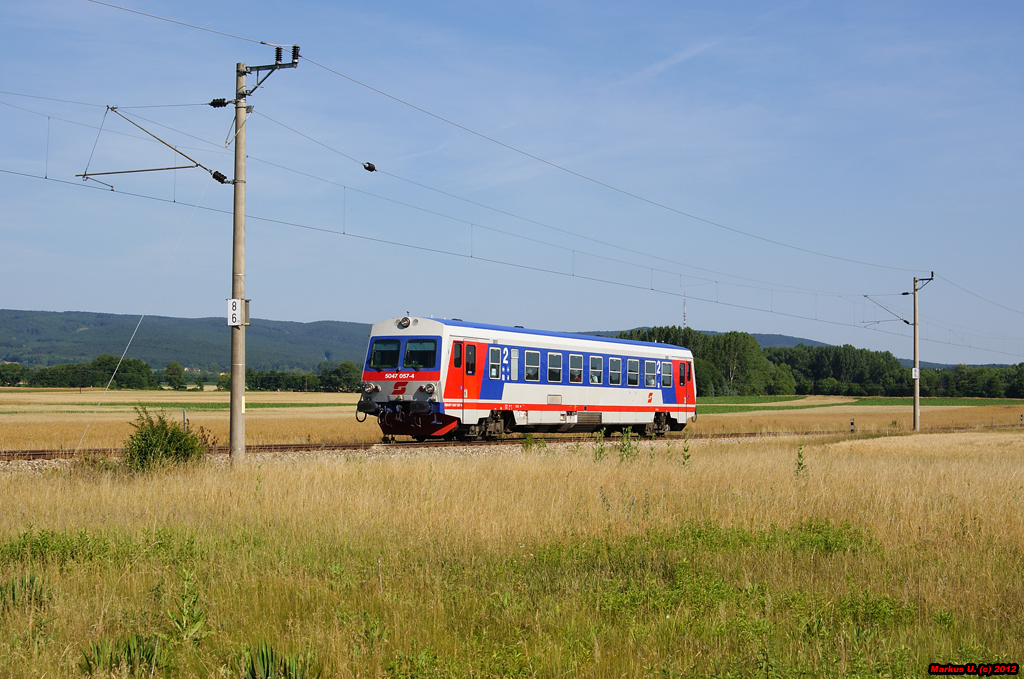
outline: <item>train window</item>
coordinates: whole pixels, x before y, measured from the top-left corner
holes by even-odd
[[[678,382],[679,386],[684,386],[686,382],[686,370],[687,362],[680,362],[679,365],[680,368],[679,373],[679,378]]]
[[[662,365],[662,382],[661,380],[662,387],[673,387],[673,368],[671,362],[663,362]]]
[[[562,379],[562,354],[558,353],[548,353],[548,374],[547,381],[551,383],[561,383]]]
[[[510,372],[509,379],[515,382],[518,378],[519,349],[513,347],[510,351]]]
[[[436,368],[437,341],[433,339],[412,339],[407,341],[404,361],[403,366],[408,369],[418,370],[421,369],[432,369]]]
[[[622,358],[609,358],[609,384],[615,386],[621,385],[621,366]]]
[[[466,357],[465,372],[469,375],[475,374],[475,345],[471,344],[467,344],[466,349]]]
[[[375,340],[372,345],[370,360],[369,364],[370,368],[379,370],[384,369],[397,369],[400,353],[400,340]]]
[[[570,354],[569,359],[569,383],[581,384],[583,381],[583,356],[581,355]]]
[[[489,379],[500,379],[501,348],[497,347],[491,347],[489,350]]]
[[[635,359],[627,359],[627,386],[639,386],[639,360]]]
[[[603,359],[599,356],[590,356],[590,371],[589,380],[590,384],[601,384],[603,379]]]
[[[525,353],[525,381],[539,381],[540,375],[540,352],[527,350]]]
[[[686,363],[687,373],[687,378],[688,382],[693,380],[692,369],[692,364],[689,362]]]
[[[655,387],[656,385],[657,361],[645,361],[645,387]]]
[[[453,346],[453,352],[454,368],[462,368],[463,345],[459,342],[455,342]]]

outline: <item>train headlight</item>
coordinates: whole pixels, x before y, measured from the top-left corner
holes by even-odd
[[[363,393],[367,394],[371,394],[380,390],[379,386],[368,382],[363,382],[360,386]]]
[[[420,387],[420,390],[424,391],[426,394],[431,395],[435,392],[435,386],[432,384],[427,384]]]

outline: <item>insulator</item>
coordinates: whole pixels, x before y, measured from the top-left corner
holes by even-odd
[[[222,173],[218,171],[214,171],[212,174],[212,178],[219,182],[219,183],[226,184],[228,180],[226,176]]]
[[[283,54],[283,50],[281,46],[277,46],[275,52],[275,63],[281,63]]]
[[[297,45],[292,45],[292,63],[297,63],[299,59],[299,55],[300,47]]]
[[[211,107],[218,108],[226,107],[228,102],[225,98],[220,98],[214,99],[209,104]]]

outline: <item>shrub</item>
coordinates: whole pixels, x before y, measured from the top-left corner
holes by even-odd
[[[155,465],[169,463],[179,464],[192,462],[200,458],[206,453],[209,446],[209,438],[204,429],[187,431],[177,422],[167,420],[162,413],[154,418],[144,407],[136,408],[137,418],[132,424],[135,431],[126,441],[123,453],[124,464],[131,470],[144,471]]]

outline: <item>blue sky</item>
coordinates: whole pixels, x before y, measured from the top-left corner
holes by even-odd
[[[687,324],[698,329],[780,333],[912,355],[910,296],[913,276],[938,276],[921,293],[922,361],[1013,364],[1024,361],[1024,305],[1020,272],[1024,203],[1023,8],[1017,3],[756,3],[251,3],[123,2],[113,4],[258,41],[302,45],[300,67],[276,73],[248,99],[255,109],[247,124],[247,292],[257,319],[374,321],[405,313],[559,330],[593,330],[682,323],[685,293]],[[80,0],[0,3],[6,66],[0,93],[1,307],[198,317],[223,315],[230,279],[231,187],[215,184],[201,169],[102,177],[115,191],[74,174],[185,164],[103,105],[111,105],[209,167],[232,175],[231,110],[189,105],[233,95],[234,63],[271,64],[273,48]],[[320,64],[431,113],[437,118],[337,75]],[[381,171],[369,174],[356,161],[372,161]]]

